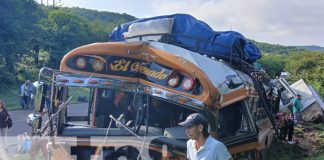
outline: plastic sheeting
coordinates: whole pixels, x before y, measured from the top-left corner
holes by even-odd
[[[247,40],[244,36],[237,32],[231,31],[221,32],[217,32],[212,29],[209,25],[189,15],[185,14],[173,14],[175,15],[170,15],[139,19],[128,23],[122,24],[116,27],[111,34],[110,37],[112,41],[123,41],[130,36],[125,37],[125,35],[129,35],[129,28],[135,24],[140,27],[140,23],[146,23],[149,21],[155,21],[159,19],[163,19],[170,18],[174,19],[173,24],[172,31],[167,38],[170,41],[161,41],[163,42],[183,47],[184,48],[210,56],[211,56],[225,60],[231,60],[234,58],[238,58],[250,63],[254,62],[261,57],[260,51],[254,44]],[[151,32],[147,32],[147,34],[151,34]],[[133,34],[137,36],[139,34]]]
[[[311,91],[306,84],[302,78],[291,85],[290,87],[296,94],[300,94],[302,98],[301,103],[301,111],[302,111],[308,107],[316,101],[316,100],[313,95]]]

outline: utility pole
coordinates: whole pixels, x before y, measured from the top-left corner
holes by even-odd
[[[34,1],[40,2],[41,5],[44,5],[49,6],[50,4],[50,0],[46,0],[46,5],[44,0],[36,0]],[[59,4],[61,4],[62,0],[52,0],[52,6],[54,7]]]

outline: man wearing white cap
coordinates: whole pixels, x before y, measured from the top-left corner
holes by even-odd
[[[226,147],[223,143],[215,139],[209,135],[208,130],[208,122],[205,117],[198,113],[194,113],[194,114],[189,115],[185,121],[178,124],[181,126],[186,127],[186,132],[189,138],[190,138],[187,142],[187,158],[190,160],[227,160],[231,159],[231,156]]]

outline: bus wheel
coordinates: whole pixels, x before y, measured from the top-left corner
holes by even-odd
[[[114,157],[120,159],[135,160],[137,160],[137,158],[139,154],[138,150],[135,148],[131,146],[125,146],[118,148],[115,152]]]

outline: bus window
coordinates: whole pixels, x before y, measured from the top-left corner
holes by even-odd
[[[67,99],[70,97],[72,97],[70,101],[68,103],[66,115],[66,123],[73,124],[75,124],[88,125],[90,121],[90,118],[88,113],[90,90],[89,88],[71,87],[68,87]]]
[[[94,112],[94,126],[99,128],[103,128],[107,126],[108,126],[109,106],[112,102],[113,95],[113,91],[111,90],[100,89],[98,88],[95,93],[96,94]]]
[[[94,115],[94,126],[100,128],[107,128],[110,121],[110,115],[117,119],[117,118],[123,114],[124,114],[125,118],[121,120],[123,120],[123,122],[126,122],[131,119],[135,119],[131,116],[134,115],[130,113],[131,109],[133,95],[130,93],[122,91],[106,89],[99,89],[98,87],[96,94],[95,105],[93,108],[95,114]],[[112,123],[112,128],[116,128],[116,123]]]
[[[250,122],[248,117],[248,113],[246,112],[246,108],[242,101],[241,101],[230,105],[223,108],[219,111],[219,138],[225,138],[233,136],[237,136],[251,132]]]
[[[159,128],[163,130],[163,129],[173,127],[178,127],[178,123],[184,121],[188,115],[189,115],[195,111],[186,108],[180,105],[163,100],[155,97],[143,95],[135,95],[131,93],[115,90],[101,89],[97,89],[96,104],[94,108],[94,127],[100,128],[104,128],[108,127],[110,120],[110,115],[117,119],[123,114],[125,116],[120,121],[125,124],[128,122],[131,122],[127,125],[132,128],[134,125],[138,125],[142,126],[146,125],[146,120],[149,127]],[[119,127],[113,120],[111,127],[114,128]],[[143,104],[148,104],[148,116],[146,113],[147,111]]]
[[[193,111],[176,104],[154,97],[151,97],[151,99],[149,107],[149,113],[150,111],[148,125],[154,127],[158,128],[162,128],[177,127],[179,122],[181,122],[185,120],[187,116],[194,112]]]
[[[254,98],[250,98],[247,100],[249,107],[250,111],[252,115],[252,116],[256,123],[262,122],[264,120],[268,118],[266,111],[259,98],[257,97],[252,97]]]

